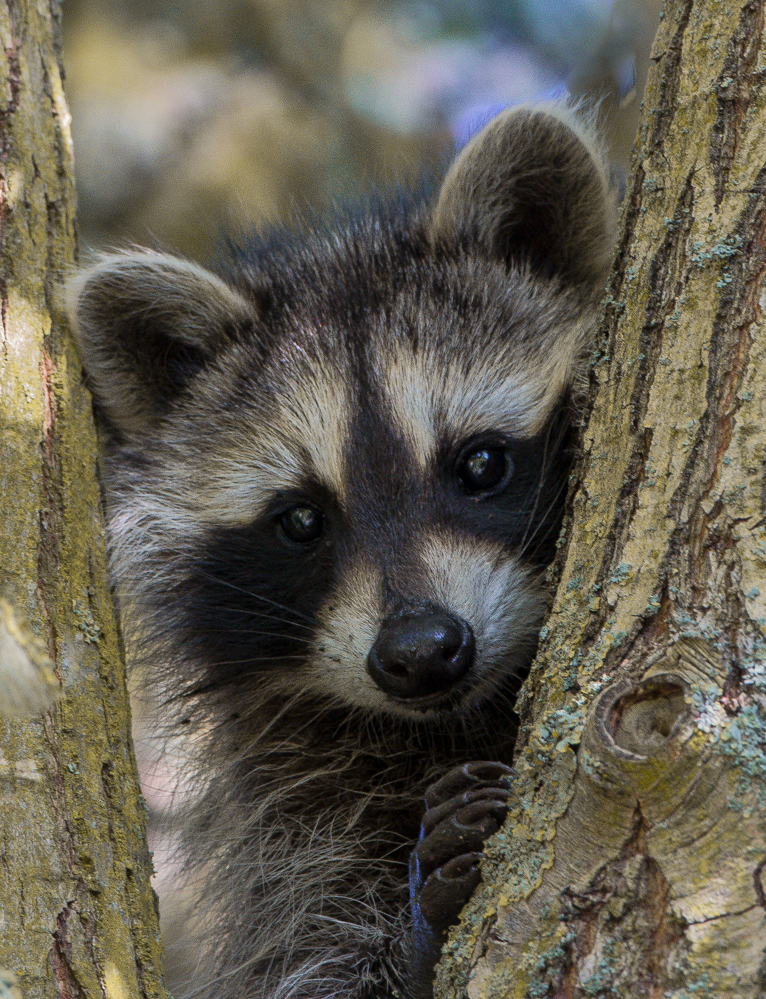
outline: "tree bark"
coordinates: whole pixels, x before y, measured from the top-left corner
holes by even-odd
[[[766,60],[763,0],[730,4],[687,0],[667,5],[655,40],[637,157],[625,200],[623,232],[605,307],[603,336],[593,369],[593,403],[573,500],[559,587],[535,665],[522,693],[515,797],[506,826],[485,851],[484,880],[448,944],[436,978],[438,997],[662,997],[666,999],[747,999],[766,995],[766,768],[766,355]]]
[[[4,79],[0,96],[0,399],[0,591],[47,648],[64,693],[57,706],[28,721],[0,719],[0,994],[27,997],[162,997],[161,954],[155,902],[149,880],[152,868],[145,835],[145,816],[133,756],[122,653],[109,592],[96,465],[97,450],[89,396],[82,386],[80,365],[64,326],[59,298],[61,283],[73,266],[75,250],[73,166],[68,113],[63,95],[57,3],[7,1],[0,5]]]

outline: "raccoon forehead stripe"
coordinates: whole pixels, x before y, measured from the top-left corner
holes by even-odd
[[[447,365],[426,353],[417,354],[401,351],[385,365],[384,384],[389,403],[401,430],[413,446],[421,468],[432,464],[439,443],[445,432],[460,440],[492,429],[512,436],[531,437],[540,431],[572,378],[574,358],[570,352],[562,352],[541,362],[527,364],[523,357],[489,355],[475,358],[468,369],[463,362]]]
[[[345,463],[350,431],[351,415],[351,401],[343,379],[336,373],[301,373],[279,400],[277,412],[273,419],[274,429],[288,451],[296,455],[305,455],[311,466],[302,473],[309,474],[333,492],[341,503],[346,493]]]
[[[260,410],[239,409],[236,422],[208,440],[195,428],[193,446],[187,436],[166,443],[163,465],[155,470],[153,494],[155,514],[164,521],[172,514],[172,522],[166,526],[173,535],[194,531],[197,524],[241,526],[250,523],[265,512],[277,495],[299,491],[312,481],[330,491],[342,506],[346,492],[345,455],[349,433],[349,401],[341,379],[314,380],[305,375],[292,377],[289,385],[282,385],[274,404]]]
[[[206,474],[206,486],[197,497],[205,506],[205,494],[209,493],[208,502],[212,521],[234,524],[247,523],[264,512],[276,495],[304,489],[307,481],[315,481],[332,493],[343,507],[346,493],[344,465],[348,436],[348,405],[344,394],[338,387],[317,385],[313,400],[296,392],[288,401],[282,401],[268,421],[253,428],[250,434],[242,434],[241,439],[213,458]]]

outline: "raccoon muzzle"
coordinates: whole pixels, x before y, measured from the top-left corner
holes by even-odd
[[[422,698],[445,692],[466,674],[473,664],[475,655],[475,640],[471,627],[464,621],[435,607],[419,611],[401,612],[390,617],[381,626],[377,639],[368,656],[366,666],[368,672],[377,685],[386,693],[398,698],[411,699]]]

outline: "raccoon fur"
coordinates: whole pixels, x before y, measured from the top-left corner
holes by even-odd
[[[198,892],[199,966],[188,994],[220,999],[426,996],[443,937],[476,883],[482,843],[501,823],[510,791],[507,765],[513,755],[512,707],[520,676],[532,659],[546,603],[544,573],[554,554],[572,456],[571,437],[613,243],[614,207],[605,165],[592,129],[566,107],[542,106],[506,110],[473,138],[433,190],[395,196],[304,232],[256,237],[216,273],[174,256],[144,250],[106,256],[76,279],[70,291],[70,313],[105,436],[104,472],[112,569],[130,655],[160,694],[168,732],[184,746],[183,780],[192,788],[183,844],[189,879]]]

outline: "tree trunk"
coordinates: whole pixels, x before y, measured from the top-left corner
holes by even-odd
[[[161,953],[143,809],[130,737],[130,720],[121,649],[108,586],[90,398],[82,387],[79,361],[61,323],[60,284],[73,266],[75,251],[73,165],[60,59],[58,5],[7,0],[0,5],[4,83],[0,112],[0,236],[2,243],[0,282],[0,502],[0,594],[12,604],[47,648],[64,693],[57,706],[30,720],[0,720],[0,793],[2,800],[0,855],[0,994],[33,997],[164,997],[160,976]]]
[[[763,1],[728,4],[688,0],[667,6],[655,42],[640,134],[640,152],[626,195],[623,236],[606,303],[603,338],[593,371],[594,390],[557,595],[535,665],[522,695],[516,797],[506,826],[486,851],[483,883],[451,938],[438,973],[437,995],[481,997],[638,997],[740,999],[766,995],[766,526],[766,331],[762,314],[766,291],[766,79]]]

